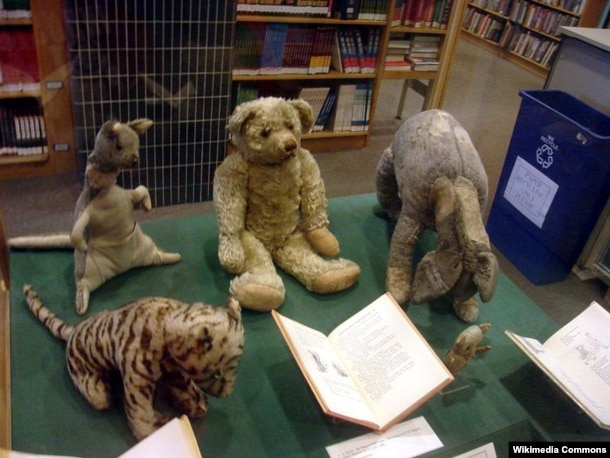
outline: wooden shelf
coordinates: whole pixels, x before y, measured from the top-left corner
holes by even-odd
[[[299,16],[279,15],[238,14],[236,18],[237,22],[257,22],[268,23],[272,22],[281,23],[333,25],[346,25],[365,26],[377,26],[381,27],[387,25],[387,21],[379,20],[346,20],[320,17],[318,16],[307,16],[303,15]]]
[[[233,75],[231,79],[235,82],[242,81],[278,81],[287,80],[291,81],[298,80],[350,80],[375,79],[377,77],[376,73],[347,73],[339,72],[335,70],[331,70],[329,73],[321,74],[303,74],[291,73],[268,75]]]
[[[0,180],[40,176],[76,171],[76,158],[72,109],[69,80],[69,63],[64,18],[64,9],[63,0],[30,0],[32,19],[0,19],[0,27],[9,26],[27,26],[32,28],[36,46],[41,87],[39,91],[0,92],[0,102],[4,100],[30,97],[38,99],[42,107],[47,138],[47,153],[41,155],[0,157]]]
[[[464,38],[546,79],[549,71],[551,60],[549,65],[545,65],[535,60],[508,49],[508,44],[503,46],[496,42],[485,38],[462,27],[461,33]],[[538,0],[527,0],[527,3],[578,19],[577,26],[584,27],[595,27],[603,9],[602,2],[595,0],[587,0],[580,14],[571,11],[563,8],[550,5]],[[558,44],[561,40],[559,37],[514,21],[510,17],[478,5],[473,2],[469,2],[467,6],[493,16],[504,22],[504,27],[508,24],[512,24],[513,26],[526,31],[544,40],[548,40]]]
[[[368,142],[374,121],[374,115],[380,86],[383,79],[402,80],[429,80],[425,96],[426,104],[423,108],[440,108],[443,101],[447,78],[452,61],[462,16],[465,6],[465,0],[453,0],[450,19],[446,29],[425,27],[392,26],[392,14],[397,0],[388,0],[385,20],[338,20],[319,16],[238,14],[236,22],[255,23],[274,23],[332,25],[342,27],[365,29],[369,27],[381,27],[381,38],[375,71],[371,73],[343,73],[333,70],[325,74],[233,75],[233,83],[277,81],[279,85],[294,82],[312,81],[314,86],[326,81],[336,85],[338,81],[358,81],[367,80],[372,81],[372,89],[370,107],[369,131],[357,132],[329,131],[312,133],[304,136],[302,142],[305,147],[314,150],[327,150],[365,147]],[[432,34],[441,36],[439,56],[440,65],[438,71],[384,71],[384,64],[389,38],[392,33],[415,34]]]
[[[34,91],[5,91],[7,92],[0,91],[0,100],[7,99],[35,98],[39,98],[42,96],[42,92],[39,89]]]

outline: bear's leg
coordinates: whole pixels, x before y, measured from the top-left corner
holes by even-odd
[[[356,263],[342,258],[329,260],[324,259],[314,252],[304,234],[300,232],[296,232],[286,241],[284,245],[273,252],[273,256],[277,264],[288,273],[293,276],[309,290],[321,294],[332,293],[346,289],[353,285],[360,276],[360,268]]]
[[[245,256],[245,272],[232,280],[230,286],[230,293],[236,297],[242,307],[257,311],[268,311],[280,307],[284,301],[285,291],[283,281],[277,273],[270,253],[258,239],[249,232],[244,231],[241,238]]]
[[[386,286],[387,290],[396,300],[400,304],[406,304],[409,300],[412,277],[413,265],[412,267],[414,245],[419,238],[424,227],[402,213],[398,219],[391,239],[386,277]]]

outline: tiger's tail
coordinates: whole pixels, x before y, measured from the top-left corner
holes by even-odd
[[[74,328],[62,320],[47,308],[43,305],[36,292],[28,283],[23,286],[23,291],[29,307],[32,312],[50,331],[55,337],[67,341],[73,332]]]

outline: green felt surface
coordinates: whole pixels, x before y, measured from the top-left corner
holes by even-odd
[[[565,399],[503,334],[505,329],[544,340],[558,327],[510,281],[502,276],[492,302],[481,305],[480,321],[493,323],[483,342],[492,345],[492,350],[476,358],[456,380],[465,389],[436,396],[410,416],[424,416],[446,447],[437,452],[449,456],[450,452],[494,440],[499,456],[508,454],[508,440],[541,438],[557,440],[610,440],[610,433],[599,428]],[[11,304],[11,340],[13,449],[21,451],[89,457],[116,457],[135,444],[119,404],[102,413],[93,410],[75,390],[65,369],[64,343],[54,339],[28,310],[20,289],[23,283],[31,283],[46,305],[71,324],[79,321],[74,309],[73,261],[71,252],[48,252],[13,252],[11,256],[12,281]],[[246,345],[235,390],[228,398],[211,400],[207,417],[191,422],[204,457],[259,457],[326,456],[325,446],[369,432],[363,427],[337,421],[322,413],[270,315],[244,311],[243,318],[246,334]],[[201,301],[219,305],[225,302],[231,276],[220,267],[217,255],[217,236],[214,215],[205,215],[142,223],[145,232],[168,251],[179,251],[184,258],[177,265],[136,269],[111,280],[92,294],[89,313],[113,307],[137,298],[154,295],[170,297],[188,302]],[[341,255],[359,263],[363,272],[358,283],[348,291],[323,297],[312,293],[284,274],[287,295],[280,313],[326,332],[384,293],[385,268],[392,224],[375,215],[376,196],[368,194],[329,200],[330,227],[341,243]],[[407,313],[441,357],[466,325],[455,317],[447,303],[441,301],[409,307]],[[433,247],[434,239],[431,235],[421,243],[420,251]]]

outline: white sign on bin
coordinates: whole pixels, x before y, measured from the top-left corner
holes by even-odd
[[[509,202],[520,212],[539,228],[541,228],[558,189],[558,185],[540,171],[520,157],[518,155],[510,175],[504,194],[504,198]]]

